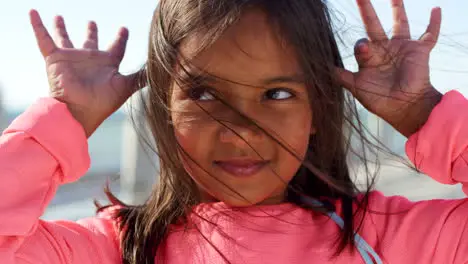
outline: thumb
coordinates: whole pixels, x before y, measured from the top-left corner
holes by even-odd
[[[356,94],[356,88],[355,73],[354,73],[343,68],[337,67],[336,66],[335,71],[339,84],[341,85],[349,91],[355,96]]]
[[[127,91],[130,94],[127,96],[130,96],[137,92],[148,85],[147,76],[147,72],[145,67],[136,72],[125,76],[124,75]]]
[[[368,39],[364,38],[356,42],[354,49],[355,57],[357,62],[360,67],[366,67],[371,65],[372,63],[372,58],[373,58],[371,50],[371,46]]]

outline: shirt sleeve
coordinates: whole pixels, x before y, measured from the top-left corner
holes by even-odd
[[[47,222],[39,219],[55,193],[59,185],[75,181],[88,170],[90,162],[86,137],[83,129],[79,123],[72,117],[65,104],[51,98],[44,98],[29,108],[8,127],[0,138],[0,263],[16,264],[25,263],[77,264],[82,263],[118,263],[118,251],[115,239],[115,228],[111,219],[101,218],[90,219],[77,222],[60,221],[56,222]]]
[[[446,200],[435,200],[412,202],[405,198],[397,196],[387,198],[377,191],[369,196],[369,210],[365,225],[375,228],[375,233],[369,232],[365,234],[380,253],[385,263],[445,263],[464,264],[468,263],[468,199]],[[462,184],[464,192],[468,194],[468,165],[466,161],[468,157],[468,101],[459,93],[454,90],[444,95],[443,99],[434,109],[425,125],[415,134],[410,137],[406,146],[407,155],[419,170],[441,183],[448,184]]]
[[[468,199],[448,200],[434,200],[413,202],[401,196],[385,197],[381,192],[374,192],[370,194],[368,208],[361,232],[364,238],[376,251],[385,263],[411,264],[415,263],[454,264],[464,264],[468,263]]]
[[[438,182],[445,184],[462,184],[464,193],[468,195],[468,102],[463,95],[456,91],[452,91],[444,95],[440,103],[434,109],[425,125],[415,134],[410,137],[406,145],[406,151],[408,156],[419,170],[428,175]]]

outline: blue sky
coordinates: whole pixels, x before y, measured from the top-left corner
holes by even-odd
[[[122,0],[81,0],[77,1],[53,0],[17,0],[3,2],[0,6],[0,31],[2,35],[0,39],[0,82],[2,89],[4,103],[7,108],[22,108],[32,103],[38,98],[47,95],[48,87],[43,60],[36,46],[35,40],[29,23],[28,12],[31,8],[38,9],[46,25],[51,29],[53,17],[57,14],[64,15],[69,33],[76,46],[80,46],[84,41],[87,21],[94,20],[98,23],[100,34],[100,47],[105,48],[113,39],[120,26],[127,26],[131,33],[126,56],[121,67],[123,72],[131,72],[139,67],[144,63],[147,47],[147,39],[152,13],[157,4],[157,0],[140,0],[136,1]],[[406,3],[413,34],[418,37],[424,30],[427,24],[431,8],[435,6],[442,6],[444,18],[440,42],[433,54],[431,62],[433,83],[441,92],[456,88],[468,96],[468,24],[465,20],[468,9],[468,2],[459,0],[407,0]],[[345,44],[351,47],[356,40],[365,36],[357,11],[355,0],[336,0],[330,1],[335,9],[342,13],[347,25],[353,29],[345,35]],[[386,29],[391,29],[391,19],[390,0],[375,0],[373,1]],[[353,68],[353,60],[348,60],[348,66]]]

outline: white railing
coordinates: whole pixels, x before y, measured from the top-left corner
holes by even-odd
[[[125,120],[123,126],[121,166],[120,174],[121,196],[124,201],[130,204],[142,204],[148,197],[151,192],[152,187],[158,175],[158,159],[155,150],[155,146],[151,142],[149,146],[150,139],[148,129],[144,120],[144,116],[141,105],[137,99],[131,102],[130,109],[133,121],[129,117]]]

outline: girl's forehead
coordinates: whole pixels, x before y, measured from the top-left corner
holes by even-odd
[[[244,12],[239,21],[223,33],[213,44],[199,52],[197,52],[203,40],[203,36],[193,36],[184,41],[181,47],[181,56],[189,60],[190,65],[195,68],[200,69],[212,75],[225,79],[254,84],[260,80],[271,78],[278,76],[287,76],[298,75],[300,71],[295,55],[291,46],[280,36],[279,32],[271,23],[263,12],[255,9]]]

